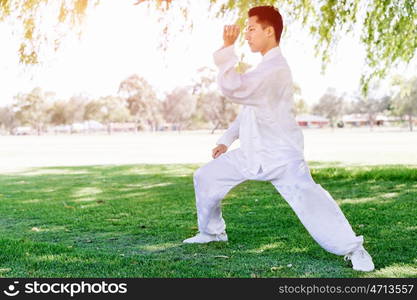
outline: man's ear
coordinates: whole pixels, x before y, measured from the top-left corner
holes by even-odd
[[[267,30],[267,35],[270,37],[274,37],[275,35],[273,26],[269,26],[265,29]]]

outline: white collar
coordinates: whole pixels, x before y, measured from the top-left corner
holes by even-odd
[[[281,51],[279,46],[275,46],[277,47],[274,47],[269,50],[263,55],[262,62],[270,59],[279,55],[281,55]]]

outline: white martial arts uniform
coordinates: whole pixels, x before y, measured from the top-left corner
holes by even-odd
[[[313,180],[303,155],[303,135],[292,114],[293,102],[293,84],[290,69],[278,46],[273,48],[264,55],[260,64],[253,70],[244,74],[237,73],[234,68],[238,60],[233,45],[214,52],[214,60],[219,69],[218,82],[221,91],[230,101],[241,104],[243,108],[236,119],[216,143],[230,146],[238,137],[241,144],[240,148],[225,153],[198,169],[194,174],[194,181],[199,232],[210,234],[219,234],[226,230],[221,211],[221,201],[231,188],[247,180],[270,181],[292,208],[310,234],[325,250],[338,255],[345,255],[362,246],[363,236],[356,236],[341,210],[329,193]]]

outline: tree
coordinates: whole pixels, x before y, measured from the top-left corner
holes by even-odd
[[[230,123],[236,118],[240,107],[232,103],[217,91],[211,91],[200,95],[198,99],[199,108],[200,108],[203,114],[203,118],[207,121],[214,125],[211,132],[213,134],[217,128],[227,128]]]
[[[352,105],[350,109],[351,112],[356,113],[362,114],[366,114],[368,119],[369,125],[371,130],[373,129],[376,119],[377,114],[385,112],[390,109],[390,105],[391,97],[387,96],[378,97],[374,95],[365,97],[357,96],[357,101],[350,104]]]
[[[101,108],[101,104],[98,100],[94,99],[90,99],[85,105],[83,119],[87,121],[96,120],[96,122],[99,118]]]
[[[127,121],[130,117],[129,111],[124,100],[117,96],[106,96],[102,97],[98,100],[98,104],[100,108],[99,111],[95,111],[97,117],[99,121],[106,125],[107,125],[107,129],[109,136],[112,132],[112,123],[117,122],[123,122]]]
[[[165,120],[170,123],[175,124],[177,129],[180,131],[188,126],[191,122],[191,117],[195,111],[196,105],[196,96],[192,94],[191,88],[187,87],[180,87],[175,89],[167,95],[165,100],[163,103],[163,112]]]
[[[196,110],[194,116],[199,120],[211,123],[213,127],[211,133],[213,134],[217,128],[226,128],[236,117],[239,110],[239,106],[227,100],[227,98],[220,94],[217,89],[216,82],[216,71],[210,68],[205,67],[198,70],[198,75],[193,87],[193,93],[197,98]],[[240,68],[239,72],[242,72],[250,66],[246,64],[247,65],[238,65],[237,68]]]
[[[279,8],[289,24],[299,20],[316,41],[316,52],[322,58],[323,69],[330,60],[331,52],[336,46],[341,37],[351,32],[361,32],[360,40],[366,49],[366,67],[361,79],[362,91],[366,94],[371,80],[384,77],[391,68],[401,62],[410,62],[414,55],[417,47],[417,0],[323,0],[319,1],[309,0],[294,1],[290,0],[282,0],[279,4]],[[48,45],[53,48],[58,48],[66,28],[80,34],[82,21],[88,11],[99,5],[103,1],[72,0],[1,0],[0,5],[0,21],[10,20],[15,26],[23,28],[19,52],[21,62],[25,64],[35,64],[39,62],[39,54],[43,45]],[[132,0],[132,4],[143,5],[160,12],[161,39],[164,40],[162,50],[167,50],[169,41],[168,37],[184,30],[185,26],[192,31],[193,23],[189,13],[190,1],[156,0]],[[255,5],[276,5],[276,0],[259,0],[255,1],[241,0],[210,0],[210,11],[217,17],[236,15],[238,19],[237,23],[243,26],[246,19],[248,9]],[[51,18],[48,23],[55,24],[62,28],[51,35],[52,29],[42,25],[43,18]],[[174,20],[182,17],[182,27],[178,29],[172,26]]]
[[[88,9],[95,7],[99,4],[100,0],[95,0],[91,1],[85,0],[0,0],[0,21],[11,21],[15,28],[15,34],[20,34],[19,57],[22,64],[37,64],[43,60],[39,57],[42,52],[47,52],[48,49],[57,50],[66,34],[66,29],[70,29],[76,35],[80,36],[82,31],[81,26]],[[47,26],[54,26],[54,29]]]
[[[399,88],[399,89],[396,93],[393,100],[394,113],[402,117],[406,117],[408,121],[410,131],[413,131],[413,118],[417,116],[417,77],[414,77],[408,80],[402,77],[398,76],[393,79],[393,85]]]
[[[137,123],[137,127],[144,129],[150,128],[154,131],[157,130],[163,119],[161,111],[162,109],[162,103],[157,99],[156,94],[152,86],[143,78],[135,74],[122,81],[119,86],[119,95],[124,98],[127,103],[127,106],[133,119]]]
[[[68,101],[66,107],[66,113],[71,124],[84,121],[85,110],[86,104],[88,100],[87,98],[81,95],[73,95]]]
[[[19,124],[17,118],[15,117],[15,113],[12,106],[8,106],[4,107],[0,107],[0,127],[9,132],[9,134],[13,134],[15,129]]]
[[[333,89],[328,89],[324,95],[319,99],[319,103],[315,104],[312,109],[313,113],[316,114],[321,115],[329,119],[331,127],[333,128],[338,117],[340,117],[343,111],[343,98],[336,95],[336,91]]]
[[[69,124],[68,120],[67,119],[66,109],[66,105],[65,101],[61,100],[53,103],[50,108],[49,107],[48,113],[50,116],[50,123],[54,125],[65,125]]]
[[[302,98],[300,98],[296,100],[294,104],[295,115],[305,114],[309,113],[310,109],[308,103]]]
[[[306,101],[303,99],[300,86],[299,85],[295,83],[294,86],[294,114],[297,115],[308,113],[310,109]]]
[[[50,123],[54,125],[70,125],[77,122],[83,122],[84,120],[85,110],[87,101],[84,97],[80,96],[72,96],[69,100],[65,101],[64,100],[56,101],[52,104],[48,111]],[[71,125],[71,133],[73,129]]]
[[[15,107],[17,119],[24,125],[26,124],[34,128],[39,136],[45,129],[47,122],[49,124],[48,111],[50,104],[48,101],[54,94],[49,92],[45,92],[40,88],[34,88],[30,93],[26,94],[20,94],[15,97],[16,101]]]

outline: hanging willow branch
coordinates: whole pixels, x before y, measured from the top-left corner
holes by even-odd
[[[366,54],[364,70],[361,77],[362,91],[366,94],[371,81],[382,78],[387,75],[390,69],[402,62],[409,63],[414,56],[417,46],[417,0],[283,0],[279,1],[269,0],[205,0],[210,2],[210,12],[214,12],[217,17],[237,15],[237,23],[243,26],[247,17],[247,12],[250,7],[261,5],[276,5],[286,18],[286,24],[290,25],[294,21],[300,21],[313,38],[315,42],[316,55],[321,58],[323,71],[331,60],[333,51],[341,37],[353,31],[360,36],[360,42],[365,46]],[[24,64],[38,64],[42,46],[59,48],[60,42],[65,36],[68,28],[80,35],[83,18],[89,9],[101,4],[99,0],[0,0],[0,21],[9,20],[22,28],[19,52],[20,56],[20,62]],[[132,5],[145,5],[150,9],[159,13],[159,23],[161,27],[161,37],[160,50],[166,51],[172,39],[180,33],[193,28],[193,21],[189,15],[190,0],[132,0]],[[45,8],[54,12],[48,15],[53,16],[55,22],[53,28],[45,26]],[[174,28],[174,21],[181,18],[181,28]]]

